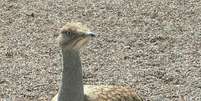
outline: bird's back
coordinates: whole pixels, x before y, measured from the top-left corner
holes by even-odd
[[[132,88],[128,87],[119,86],[111,85],[84,85],[84,89],[85,99],[84,101],[143,101],[143,100]],[[58,94],[51,100],[53,101],[57,101]]]
[[[128,87],[119,86],[111,85],[84,85],[84,91],[85,97],[85,101],[143,101],[143,100],[132,88]]]

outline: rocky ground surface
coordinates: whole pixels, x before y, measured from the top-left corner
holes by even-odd
[[[59,82],[61,79],[61,57],[60,50],[55,40],[59,33],[59,29],[68,21],[79,21],[84,23],[99,35],[90,42],[88,46],[81,51],[81,55],[83,68],[83,76],[85,84],[106,84],[129,85],[136,89],[138,93],[146,99],[151,99],[154,101],[177,101],[180,95],[184,96],[189,101],[201,101],[201,0],[0,0],[0,95],[1,99],[10,99],[14,101],[49,101],[58,90]]]

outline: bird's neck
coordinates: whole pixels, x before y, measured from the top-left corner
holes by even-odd
[[[82,79],[82,72],[81,63],[80,59],[79,52],[78,50],[62,50],[63,58],[63,65],[62,80],[60,89],[58,99],[58,101],[83,101],[84,99],[84,95]]]

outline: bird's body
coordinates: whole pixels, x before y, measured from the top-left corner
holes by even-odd
[[[142,99],[132,88],[123,86],[109,85],[84,85],[84,101],[143,101]],[[58,94],[51,100],[53,101],[57,101]]]
[[[129,87],[118,86],[112,85],[83,85],[82,78],[82,70],[80,58],[79,53],[80,48],[84,46],[89,40],[91,37],[95,36],[95,34],[89,31],[89,29],[81,24],[82,23],[67,23],[62,29],[61,33],[58,38],[59,43],[61,48],[62,48],[63,64],[62,78],[61,85],[60,89],[58,93],[52,100],[53,101],[143,101],[143,99],[133,90]]]

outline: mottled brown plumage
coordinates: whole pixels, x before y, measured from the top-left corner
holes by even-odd
[[[79,58],[78,60],[71,56],[71,55],[76,54],[75,56],[79,56],[76,52],[77,51],[86,44],[89,40],[94,34],[90,32],[88,28],[80,23],[74,22],[71,23],[68,23],[62,28],[61,33],[58,39],[59,39],[59,43],[61,48],[62,48],[63,54],[62,52],[64,58],[63,60],[64,64],[63,67],[64,71],[63,72],[64,76],[62,79],[62,83],[64,83],[60,89],[60,93],[59,93],[51,100],[54,101],[59,101],[58,99],[62,99],[61,101],[63,101],[73,96],[76,94],[75,98],[76,97],[80,97],[78,99],[81,101],[129,101],[143,101],[143,100],[132,88],[128,87],[119,86],[113,85],[85,85],[83,86],[84,90],[80,91],[81,92],[80,94],[78,90],[75,90],[71,87],[77,88],[77,87],[72,85],[72,83],[68,83],[67,80],[71,82],[75,82],[74,81],[70,81],[69,78],[75,79],[79,81],[80,82],[78,88],[79,87],[81,87],[82,83],[82,79],[78,72],[79,77],[74,74],[68,73],[68,71],[73,71],[69,68],[74,66],[74,69],[80,68],[82,68],[77,65],[74,65],[80,62]],[[74,59],[75,64],[72,66],[73,64],[68,61],[72,59]],[[72,98],[72,99],[68,101],[76,101],[76,99]],[[72,96],[68,96],[65,94],[71,94]],[[68,54],[68,52],[73,52],[72,53]],[[65,90],[63,90],[67,88],[69,89]],[[75,51],[75,54],[74,52],[71,51]],[[76,82],[74,83],[77,85]],[[81,96],[84,95],[84,97]],[[64,75],[66,74],[67,76]]]
[[[111,85],[85,85],[84,87],[85,101],[142,101],[142,99],[132,88],[128,87],[119,86]]]
[[[123,86],[109,85],[84,85],[84,91],[85,97],[84,101],[143,101],[142,97],[136,93],[133,89],[133,88]],[[58,94],[51,100],[54,101],[58,101],[56,100],[58,95]]]

